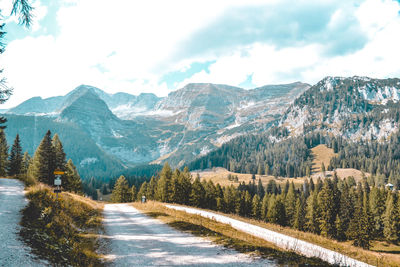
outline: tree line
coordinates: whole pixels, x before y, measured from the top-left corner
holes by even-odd
[[[332,179],[328,178],[323,181],[319,179],[314,183],[313,179],[305,179],[304,183],[300,188],[296,188],[293,182],[287,182],[283,188],[277,186],[274,180],[270,180],[265,188],[259,179],[257,184],[253,181],[248,184],[241,183],[238,187],[232,185],[223,187],[210,181],[202,180],[197,176],[194,181],[187,167],[182,171],[177,169],[173,171],[166,163],[159,175],[151,178],[150,182],[144,182],[137,191],[136,186],[130,187],[126,179],[122,175],[117,181],[111,196],[114,202],[127,202],[140,200],[143,195],[148,199],[171,203],[181,204],[235,214],[293,228],[299,230],[313,233],[341,241],[351,240],[354,245],[369,249],[372,240],[385,240],[396,244],[400,239],[400,200],[397,191],[388,190],[381,186],[370,185],[366,178],[357,183],[352,177],[341,180],[335,174]]]
[[[19,178],[25,181],[29,184],[33,184],[40,182],[53,186],[55,177],[54,172],[57,169],[64,172],[65,174],[61,176],[62,182],[62,188],[65,190],[75,192],[82,192],[82,187],[81,180],[78,171],[70,158],[67,162],[63,146],[57,134],[55,134],[52,138],[50,130],[44,136],[36,150],[32,158],[28,153],[29,152],[22,153],[21,141],[19,135],[17,133],[10,151],[5,135],[4,130],[0,128],[0,176],[7,176]]]

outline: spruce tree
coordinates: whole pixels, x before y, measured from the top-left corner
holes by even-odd
[[[296,210],[296,195],[293,181],[289,186],[287,194],[285,200],[285,211],[289,226],[293,226],[294,222],[294,217]]]
[[[261,200],[264,197],[265,191],[264,187],[261,181],[261,178],[259,178],[257,188],[257,193],[259,196]]]
[[[50,130],[48,130],[35,152],[32,163],[29,167],[29,175],[41,182],[45,183],[49,185],[54,185],[54,171],[56,168],[55,163],[56,165],[55,158],[55,152],[54,148],[52,144],[51,134]]]
[[[140,188],[138,193],[137,194],[137,198],[140,202],[143,196],[145,196],[147,200],[147,197],[146,192],[148,191],[148,187],[149,187],[147,182],[143,182]]]
[[[20,142],[19,134],[17,134],[10,152],[8,170],[8,175],[11,176],[16,176],[22,173],[22,150]]]
[[[315,189],[312,193],[307,200],[306,217],[306,221],[305,225],[307,231],[318,234],[320,233],[319,222],[318,217],[319,219],[319,216],[320,210],[318,206],[318,202],[317,197],[318,193]]]
[[[384,193],[383,191],[376,187],[374,187],[371,189],[369,201],[372,219],[373,230],[372,231],[372,235],[376,238],[383,236],[383,232],[384,226],[383,220],[385,208],[385,204]]]
[[[193,183],[192,185],[192,189],[190,195],[190,204],[196,207],[204,207],[205,199],[205,191],[200,181],[200,179],[198,176]]]
[[[3,129],[0,128],[0,177],[3,177],[7,175],[8,161],[8,146],[5,134]]]
[[[171,192],[171,187],[170,185],[172,177],[172,171],[168,163],[165,163],[163,168],[161,172],[160,173],[160,177],[157,184],[157,200],[161,201],[162,202],[170,202]]]
[[[256,194],[255,194],[252,201],[252,216],[257,219],[260,219],[261,217],[261,204],[260,197]]]
[[[305,200],[303,196],[297,198],[296,202],[294,218],[293,227],[296,229],[303,231],[305,227]]]
[[[387,197],[385,207],[386,205],[386,208],[383,219],[384,227],[383,231],[386,241],[393,243],[396,243],[399,239],[399,232],[400,230],[399,223],[400,218],[398,209],[396,195],[389,191]]]
[[[66,155],[64,151],[63,146],[59,138],[58,134],[55,134],[52,139],[52,144],[54,148],[55,158],[55,165],[57,169],[64,170],[66,162]]]
[[[21,174],[26,175],[28,171],[29,165],[31,158],[29,154],[27,153],[29,152],[25,152],[22,159],[21,168]]]
[[[134,202],[137,200],[137,190],[135,186],[136,185],[132,185],[131,190],[131,201]]]
[[[335,227],[334,223],[336,218],[334,210],[334,204],[333,187],[330,179],[326,179],[323,186],[321,190],[318,194],[318,206],[320,210],[318,219],[319,221],[320,232],[322,236],[333,237],[335,234]]]
[[[112,197],[111,197],[113,202],[122,203],[126,202],[130,202],[132,198],[131,197],[131,189],[126,179],[123,175],[121,175],[116,182],[116,183],[112,192]]]
[[[157,182],[155,177],[153,176],[150,180],[146,189],[146,192],[144,192],[148,200],[149,199],[154,200],[155,198],[155,194],[157,191]],[[141,197],[140,195],[139,197]]]
[[[79,174],[76,168],[71,159],[70,158],[64,168],[65,169],[65,173],[62,177],[63,185],[62,185],[65,190],[75,192],[77,193],[82,192],[82,182]]]
[[[265,194],[263,200],[262,198],[261,214],[261,219],[265,221],[266,221],[268,210],[269,195],[267,194]]]

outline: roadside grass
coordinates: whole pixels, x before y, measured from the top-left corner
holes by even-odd
[[[172,227],[181,231],[185,231],[197,236],[204,237],[212,241],[225,247],[234,249],[240,252],[251,254],[256,257],[260,257],[273,260],[279,264],[293,266],[305,265],[312,266],[330,266],[329,264],[316,258],[308,258],[295,253],[291,251],[286,251],[267,241],[237,230],[228,225],[220,223],[210,219],[201,216],[166,208],[162,203],[151,201],[144,204],[137,202],[131,203],[134,207],[151,217],[159,219]]]
[[[21,223],[22,227],[20,234],[25,243],[31,247],[33,252],[42,258],[46,259],[56,266],[103,266],[102,256],[96,253],[96,251],[100,245],[98,235],[102,230],[101,213],[102,205],[96,202],[83,197],[70,193],[61,193],[57,199],[51,188],[42,184],[38,184],[27,188],[26,196],[29,200],[29,204],[22,212],[22,219]]]
[[[240,216],[232,214],[227,214],[211,210],[206,210],[235,219],[271,230],[280,233],[300,239],[320,246],[343,254],[363,262],[376,266],[400,266],[400,246],[379,241],[375,241],[371,242],[372,245],[371,250],[365,250],[361,248],[353,246],[351,241],[341,242],[318,235],[289,228],[249,218],[240,217]],[[165,207],[159,210],[165,212],[170,209]],[[185,217],[190,215],[183,212]],[[260,239],[265,243],[268,242],[262,239]],[[225,228],[228,225],[223,224]],[[234,231],[239,232],[238,230],[234,229]],[[137,209],[141,209],[139,205]],[[280,249],[275,246],[273,247]]]

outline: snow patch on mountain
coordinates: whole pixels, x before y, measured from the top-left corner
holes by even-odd
[[[80,166],[83,167],[86,165],[89,165],[97,162],[98,160],[98,159],[94,157],[91,157],[83,159],[80,163]]]

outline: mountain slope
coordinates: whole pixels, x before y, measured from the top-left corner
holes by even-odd
[[[287,128],[292,135],[298,135],[312,131],[319,130],[352,139],[377,139],[386,138],[394,132],[398,131],[399,126],[398,121],[399,106],[398,102],[400,98],[400,79],[375,79],[354,76],[350,78],[334,77],[327,77],[302,94],[285,113],[281,121],[281,125]]]
[[[166,98],[159,98],[152,94],[142,94],[137,96],[121,93],[110,95],[95,87],[84,85],[78,87],[64,96],[45,99],[37,98],[31,99],[8,111],[9,128],[6,132],[10,143],[18,131],[24,141],[23,147],[32,154],[47,129],[59,134],[67,151],[69,145],[73,148],[67,152],[82,173],[88,174],[92,171],[103,174],[127,167],[150,162],[161,163],[167,160],[173,165],[182,166],[198,156],[203,155],[235,137],[251,133],[259,133],[269,128],[280,116],[298,95],[308,89],[310,85],[299,83],[266,86],[249,90],[226,85],[212,84],[191,84],[171,93]],[[35,134],[31,134],[33,128]]]

